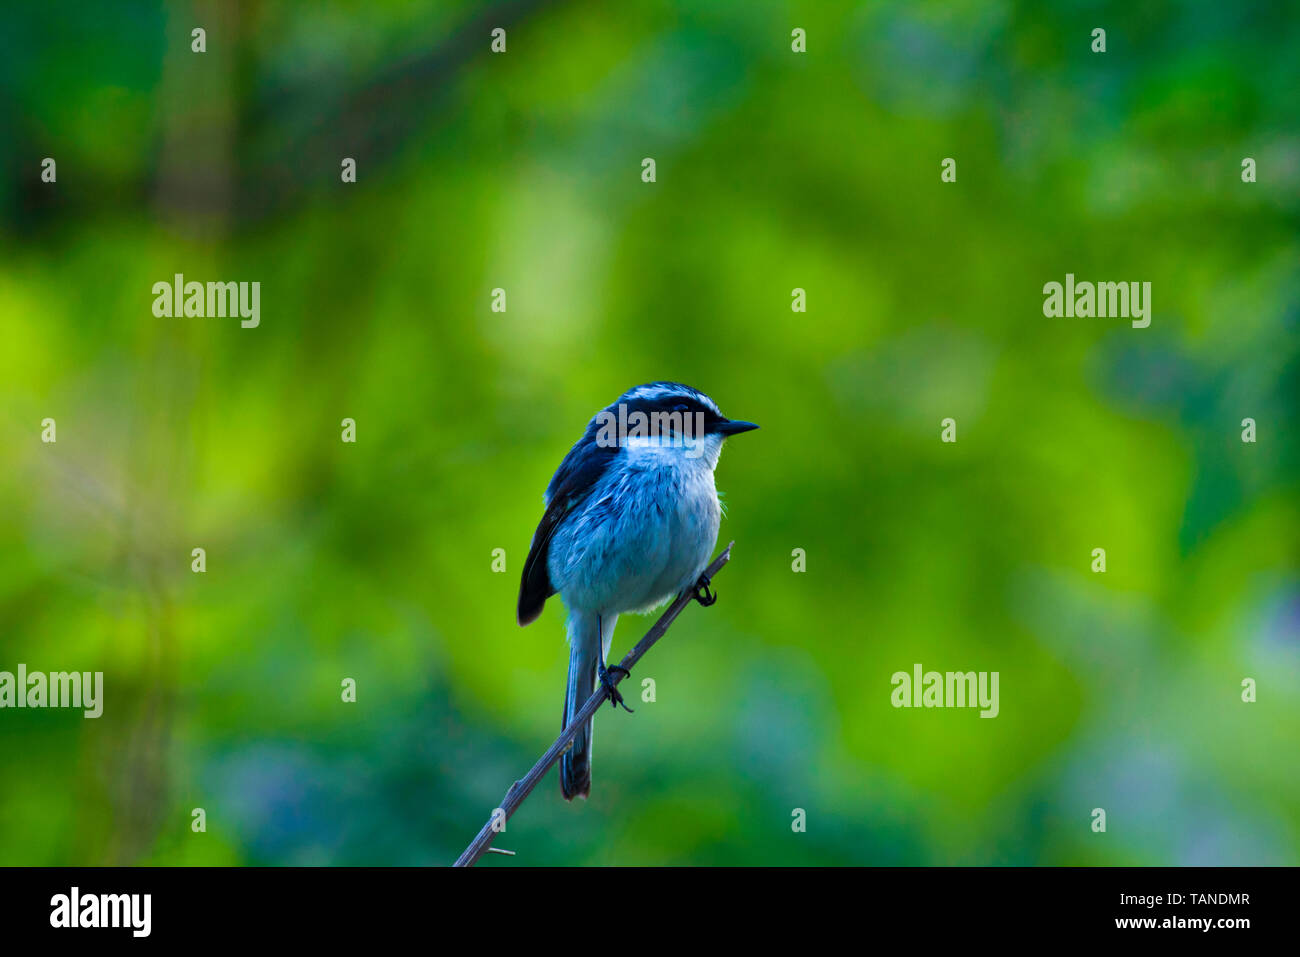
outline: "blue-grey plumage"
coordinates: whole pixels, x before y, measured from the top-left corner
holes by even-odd
[[[656,382],[631,389],[593,418],[554,475],[545,494],[546,511],[536,531],[522,577],[517,617],[522,626],[537,618],[547,597],[558,592],[568,610],[569,668],[563,719],[565,728],[590,697],[598,679],[605,680],[605,666],[617,617],[622,613],[648,611],[695,586],[715,547],[722,514],[713,476],[725,437],[758,427],[750,423],[726,419],[710,397],[680,383]],[[561,787],[566,799],[589,794],[592,728],[588,721],[560,762]]]

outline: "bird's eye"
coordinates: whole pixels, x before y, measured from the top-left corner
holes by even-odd
[[[676,412],[684,412],[689,411],[689,407],[685,404],[678,403],[672,407],[671,411]]]

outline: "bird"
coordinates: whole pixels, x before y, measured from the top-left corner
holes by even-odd
[[[545,512],[534,534],[522,572],[517,612],[520,627],[538,619],[548,598],[558,593],[567,611],[569,662],[561,730],[567,729],[601,682],[609,691],[612,706],[630,710],[617,690],[615,674],[627,678],[627,670],[606,664],[617,619],[621,614],[650,611],[677,596],[688,594],[708,606],[717,599],[704,572],[716,543],[722,512],[713,474],[726,438],[759,428],[755,423],[726,418],[709,395],[679,382],[657,381],[633,387],[595,414],[552,476],[544,495]],[[590,795],[593,728],[589,719],[560,759],[561,792],[566,800]]]

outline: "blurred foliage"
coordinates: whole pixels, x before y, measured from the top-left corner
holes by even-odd
[[[692,383],[763,430],[730,443],[718,470],[736,550],[712,610],[690,609],[632,677],[656,679],[658,701],[598,719],[593,799],[566,806],[550,776],[512,821],[494,864],[1296,864],[1300,845],[1300,610],[1298,461],[1300,196],[1296,6],[1276,3],[718,2],[415,4],[391,2],[30,4],[0,13],[0,449],[0,668],[104,670],[105,716],[50,710],[0,711],[0,863],[428,864],[450,862],[559,729],[566,651],[558,600],[526,631],[513,622],[518,575],[551,472],[592,413],[632,384],[664,377]],[[1001,716],[891,708],[889,677],[912,667],[1001,672]],[[1042,316],[1042,285],[1065,275],[1153,283],[1152,326]],[[174,275],[262,282],[262,323],[153,317],[150,285]],[[650,622],[625,616],[614,641],[620,655]],[[508,54],[488,54],[489,29],[508,28]],[[339,183],[341,157],[358,159],[358,183]],[[58,160],[57,185],[38,181],[43,156]],[[1241,157],[1258,160],[1259,183],[1240,182]],[[790,53],[791,28],[807,29],[808,54]],[[357,444],[339,442],[341,418],[357,419]],[[207,548],[207,574],[190,573],[192,547]],[[939,163],[956,157],[958,183],[940,184]],[[1092,548],[1107,548],[1107,574],[1089,572]],[[206,27],[208,53],[189,52],[194,25]],[[657,158],[657,183],[640,182],[641,157]],[[1258,420],[1258,444],[1239,441],[1244,416]],[[44,417],[58,420],[58,444],[39,442]],[[938,441],[945,416],[959,422],[955,446]],[[1108,834],[1090,832],[1092,808],[1108,810]],[[808,313],[790,312],[792,288],[808,289]],[[1259,680],[1258,703],[1239,701],[1245,676]],[[191,808],[206,808],[208,832],[190,833]],[[358,702],[340,702],[342,677],[357,679]],[[1107,53],[1089,51],[1093,27],[1107,28]],[[506,548],[508,574],[491,573],[492,549]],[[807,810],[808,833],[791,833],[791,809]],[[508,312],[490,311],[492,288],[507,289]],[[791,549],[807,550],[807,573],[791,572]]]

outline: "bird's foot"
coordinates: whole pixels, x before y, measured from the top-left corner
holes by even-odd
[[[717,595],[710,588],[710,577],[706,574],[701,574],[695,585],[691,595],[697,601],[704,607],[708,607],[714,604],[717,599]]]
[[[626,704],[621,694],[617,689],[617,684],[612,676],[616,672],[621,673],[622,677],[626,678],[630,676],[630,671],[618,665],[607,667],[602,665],[598,672],[599,681],[607,689],[612,708],[622,706],[629,714],[634,712]]]

